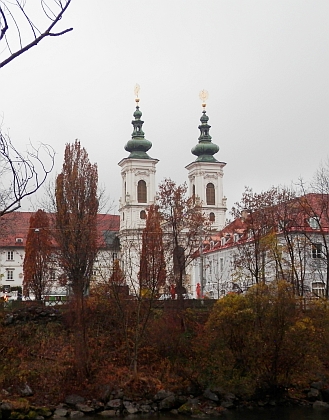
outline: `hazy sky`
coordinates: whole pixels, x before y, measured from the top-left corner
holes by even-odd
[[[289,184],[301,176],[308,180],[328,154],[329,120],[329,0],[119,0],[73,0],[61,23],[61,29],[72,26],[75,30],[60,37],[47,39],[0,70],[0,113],[3,129],[9,130],[13,142],[22,150],[28,141],[49,143],[56,151],[56,172],[60,172],[65,144],[78,138],[87,150],[91,161],[98,164],[100,181],[116,204],[121,192],[120,160],[128,155],[123,146],[131,138],[134,107],[134,85],[140,84],[140,105],[143,116],[145,137],[153,143],[149,155],[160,160],[157,166],[157,182],[168,176],[180,183],[188,179],[185,167],[195,159],[190,150],[198,142],[201,111],[200,90],[205,89],[209,92],[207,110],[213,141],[221,148],[216,158],[227,163],[224,174],[224,193],[227,197],[229,209],[240,197],[246,185],[258,192],[280,184]]]

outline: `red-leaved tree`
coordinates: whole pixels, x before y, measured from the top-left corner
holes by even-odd
[[[51,238],[51,234],[49,220],[47,213],[44,211],[39,209],[36,213],[31,216],[30,221],[29,229],[27,237],[23,267],[24,276],[23,285],[23,292],[24,296],[29,296],[31,292],[37,300],[41,300],[43,296],[49,293],[53,282],[51,278],[52,268],[52,258],[51,258],[53,250]]]

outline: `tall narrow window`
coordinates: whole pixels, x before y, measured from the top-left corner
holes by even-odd
[[[208,183],[206,187],[206,201],[207,205],[215,205],[215,191],[214,184],[210,183]]]
[[[313,243],[312,246],[312,258],[322,258],[322,244],[320,243]]]
[[[8,251],[7,254],[7,260],[14,260],[14,255],[13,251]]]
[[[138,183],[137,190],[137,199],[138,203],[146,203],[147,201],[147,190],[146,183],[144,180],[140,180]]]
[[[211,222],[215,222],[215,214],[212,212],[211,211],[209,215],[209,219]]]
[[[192,189],[192,196],[193,204],[195,204],[195,184],[193,184]]]

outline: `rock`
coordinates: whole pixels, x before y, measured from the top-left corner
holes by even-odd
[[[68,410],[61,408],[57,408],[54,413],[54,416],[59,417],[66,417],[68,414]]]
[[[70,417],[73,418],[81,417],[85,415],[80,411],[71,411],[70,413]]]
[[[76,409],[84,413],[85,414],[93,414],[95,412],[94,408],[91,407],[85,404],[81,403],[77,403],[76,405]]]
[[[313,404],[313,408],[316,409],[329,409],[329,404],[325,402],[321,401],[315,401]]]
[[[309,386],[312,388],[320,390],[323,388],[323,382],[321,381],[316,381],[318,382],[314,382]]]
[[[159,409],[162,410],[170,410],[177,407],[175,407],[176,400],[174,394],[173,394],[160,401],[159,405]]]
[[[159,391],[158,391],[154,398],[154,400],[159,401],[169,397],[173,395],[173,393],[169,391],[167,391],[163,389]]]
[[[116,411],[114,410],[105,410],[101,412],[98,414],[104,417],[115,417],[116,415]]]
[[[23,397],[31,396],[33,395],[33,391],[32,390],[28,384],[24,384],[26,385],[21,389],[20,390],[20,395]]]
[[[3,402],[0,407],[1,411],[11,411],[13,408],[12,404],[8,402]]]
[[[128,414],[135,414],[139,412],[140,411],[136,404],[129,401],[125,401],[124,400],[123,405]]]
[[[320,395],[320,391],[317,389],[313,388],[312,387],[308,393],[307,392],[307,397],[309,401],[315,401],[319,399]]]
[[[74,405],[74,406],[79,403],[84,403],[85,401],[86,400],[82,397],[78,395],[72,394],[73,395],[68,395],[65,399],[65,403],[70,405]]]
[[[113,400],[108,401],[106,405],[106,408],[111,408],[120,409],[122,407],[122,403],[121,399],[111,399]]]
[[[204,391],[203,395],[205,399],[206,398],[207,399],[215,402],[219,402],[219,399],[217,395],[208,388]]]
[[[146,404],[142,404],[141,406],[140,404],[140,411],[143,413],[150,413],[148,412],[152,411],[152,407],[150,405]]]
[[[224,401],[221,403],[221,407],[225,408],[226,409],[234,408],[234,404],[233,401]]]
[[[53,413],[52,412],[52,411],[48,409],[50,408],[44,407],[38,407],[36,410],[38,415],[43,417],[46,418],[51,417]]]
[[[189,401],[187,402],[178,408],[178,413],[180,414],[198,416],[196,415],[201,415],[202,413],[198,405],[193,404],[191,401]]]

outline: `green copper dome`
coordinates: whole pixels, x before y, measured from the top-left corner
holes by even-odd
[[[126,151],[130,152],[129,158],[146,159],[150,159],[150,156],[146,153],[152,146],[151,142],[144,138],[144,133],[142,128],[144,121],[141,120],[142,113],[139,109],[138,102],[136,99],[137,103],[136,109],[133,115],[136,119],[131,122],[134,128],[132,135],[132,139],[128,141],[125,147]]]
[[[211,141],[212,137],[210,136],[209,131],[211,127],[208,123],[209,118],[206,114],[206,110],[204,108],[203,113],[200,119],[201,123],[199,126],[200,132],[199,143],[191,150],[192,154],[197,156],[196,162],[219,162],[212,156],[219,151],[219,147]]]

